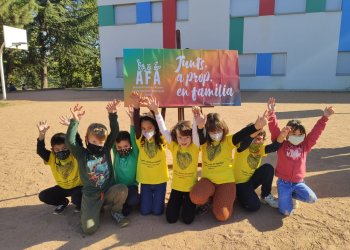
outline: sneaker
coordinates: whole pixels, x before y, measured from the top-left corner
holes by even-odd
[[[263,198],[261,198],[261,203],[270,205],[270,206],[274,208],[278,208],[278,199],[276,198],[271,194],[269,194],[269,195]]]
[[[127,226],[129,223],[129,219],[125,217],[122,213],[114,212],[116,213],[111,212],[112,218],[116,220],[118,226],[122,228]]]
[[[299,207],[298,200],[294,199],[292,199],[293,209],[297,209]]]
[[[199,216],[206,214],[209,211],[210,207],[210,203],[208,202],[203,205],[197,206],[196,209],[196,215],[200,215]]]
[[[68,204],[61,204],[63,205],[58,205],[55,209],[53,213],[53,214],[57,215],[62,214],[65,209],[66,208]]]

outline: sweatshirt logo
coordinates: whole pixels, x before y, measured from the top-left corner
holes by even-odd
[[[290,158],[294,160],[297,160],[301,159],[302,153],[302,147],[300,146],[294,147],[296,146],[289,145],[288,147],[287,145],[286,155],[289,159]]]

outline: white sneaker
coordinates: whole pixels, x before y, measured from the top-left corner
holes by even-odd
[[[274,208],[278,208],[278,199],[276,198],[271,194],[269,194],[269,195],[263,198],[261,198],[261,203],[270,205],[270,206]]]
[[[297,209],[299,207],[298,200],[294,199],[292,199],[293,209]]]

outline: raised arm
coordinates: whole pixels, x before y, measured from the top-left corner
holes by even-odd
[[[141,136],[140,116],[140,109],[141,95],[137,92],[133,91],[130,96],[132,101],[133,105],[132,104],[134,110],[133,115],[133,121],[135,132],[136,137],[138,140]]]
[[[267,154],[269,153],[278,151],[278,150],[282,145],[288,135],[291,130],[290,127],[283,127],[279,135],[275,141],[265,147],[265,153]]]
[[[70,123],[67,130],[66,137],[66,142],[68,147],[72,153],[76,158],[80,157],[83,153],[84,152],[84,148],[80,145],[79,144],[76,139],[77,132],[80,120],[81,120],[85,113],[82,106],[78,104],[77,104],[72,108],[70,110],[73,118],[70,121]]]
[[[45,148],[45,136],[47,131],[50,127],[47,123],[46,119],[42,121],[39,121],[38,125],[37,123],[38,132],[39,130],[39,135],[37,141],[37,153],[46,163],[47,161],[48,163],[51,152]]]
[[[280,133],[280,131],[275,113],[275,110],[276,102],[275,98],[271,97],[268,101],[267,103],[268,111],[268,122],[269,130],[271,134],[271,140],[274,141],[275,141]]]
[[[59,123],[63,125],[68,127],[70,123],[70,121],[72,117],[67,115],[62,115],[58,118],[60,119]],[[83,144],[81,136],[80,136],[79,132],[77,132],[76,137],[76,141],[78,145],[83,147]]]
[[[198,141],[199,139],[199,145],[201,145],[205,144],[206,140],[205,129],[204,129],[206,121],[206,116],[197,105],[192,108],[193,118],[193,129],[192,133],[198,135]],[[196,143],[198,143],[197,141],[195,142],[197,139],[193,137],[193,142],[197,145]],[[197,128],[196,130],[195,126],[196,124]]]
[[[116,99],[111,102],[107,104],[106,109],[108,111],[108,115],[110,124],[110,132],[107,138],[105,145],[106,148],[110,150],[113,146],[115,142],[117,136],[119,132],[119,125],[117,119],[117,109],[120,105],[120,100],[116,100]]]

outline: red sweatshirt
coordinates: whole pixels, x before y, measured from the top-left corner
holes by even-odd
[[[302,182],[305,176],[306,168],[306,158],[311,149],[316,143],[322,132],[325,128],[328,117],[322,116],[317,122],[309,134],[305,138],[305,140],[300,144],[296,146],[292,144],[288,141],[285,141],[277,152],[277,165],[275,171],[275,176],[283,180],[296,183],[298,182]],[[269,128],[271,135],[272,141],[276,140],[280,132],[275,114],[269,119]]]

